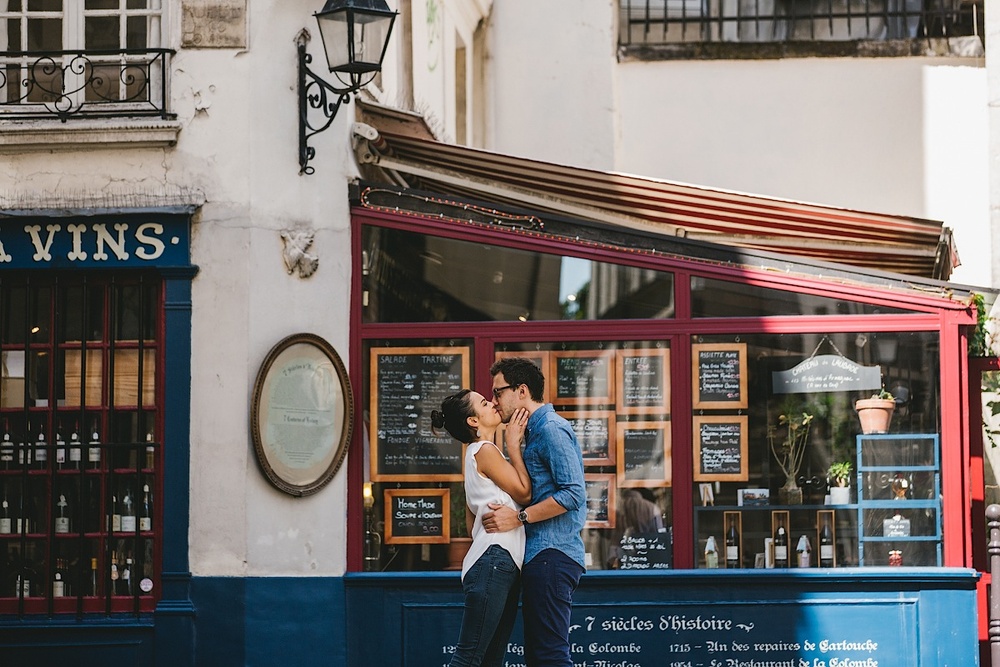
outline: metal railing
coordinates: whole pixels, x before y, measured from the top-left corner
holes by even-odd
[[[167,49],[141,49],[108,51],[88,50],[15,52],[0,50],[0,119],[32,119],[57,118],[63,122],[73,117],[156,117],[167,119],[175,117],[168,110],[169,57],[175,52]]]
[[[910,40],[919,38],[976,36],[982,41],[984,0],[620,0],[620,47],[701,42],[875,41]]]

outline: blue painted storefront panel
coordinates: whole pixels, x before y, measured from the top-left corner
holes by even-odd
[[[865,570],[788,574],[774,572],[712,575],[696,572],[675,572],[662,575],[587,574],[575,597],[571,637],[574,661],[578,667],[845,667],[969,667],[978,663],[974,572],[965,570],[909,570],[906,578],[897,571],[880,572]],[[448,664],[459,630],[463,605],[458,580],[454,575],[371,576],[350,574],[346,580],[348,616],[348,665],[389,664],[407,667],[440,667]],[[519,621],[511,638],[506,666],[523,666],[523,631]],[[361,613],[366,628],[379,621],[385,628],[376,641],[354,620]]]

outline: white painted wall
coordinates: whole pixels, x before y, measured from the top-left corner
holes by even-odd
[[[769,60],[617,62],[614,2],[537,3],[526,0],[496,2],[491,19],[490,66],[494,94],[489,135],[491,149],[551,161],[875,212],[939,219],[954,230],[963,265],[951,277],[955,281],[989,286],[993,252],[983,233],[989,228],[987,77],[983,59],[925,58],[809,58]]]

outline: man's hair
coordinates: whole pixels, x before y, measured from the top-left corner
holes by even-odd
[[[521,385],[527,386],[532,400],[539,403],[543,401],[544,387],[544,376],[536,364],[529,359],[518,357],[508,357],[496,361],[490,368],[491,378],[502,373],[507,383],[515,388]]]

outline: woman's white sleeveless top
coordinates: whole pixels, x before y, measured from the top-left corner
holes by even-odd
[[[462,578],[491,545],[498,544],[507,550],[518,567],[522,567],[525,548],[525,533],[523,525],[511,531],[497,533],[487,533],[482,524],[482,515],[490,510],[489,503],[499,503],[517,510],[522,508],[512,500],[511,496],[500,488],[489,478],[479,473],[476,456],[483,446],[495,447],[494,443],[487,441],[477,441],[467,446],[465,456],[464,477],[465,491],[467,504],[476,517],[472,533],[472,545],[463,562]]]

